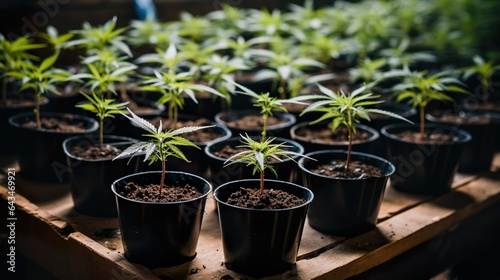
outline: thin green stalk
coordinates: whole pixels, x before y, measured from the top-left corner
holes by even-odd
[[[482,94],[481,101],[484,105],[486,103],[488,98],[487,99],[488,93],[488,88],[489,86],[487,78],[483,78],[481,79],[482,89]]]
[[[40,96],[37,92],[35,95],[35,110],[36,124],[38,129],[41,129],[40,111]]]
[[[161,179],[159,187],[159,196],[160,198],[162,194],[162,190],[164,183],[166,168],[166,160],[163,159],[161,162],[162,166],[162,170]]]
[[[7,104],[7,77],[4,76],[2,80],[2,98],[3,104]]]
[[[103,119],[104,118],[100,117],[99,134],[99,148],[102,150],[104,148],[103,139]]]
[[[260,172],[260,194],[262,195],[264,192],[264,170]]]
[[[425,111],[424,113],[425,106],[422,104],[419,105],[420,121],[420,130],[419,135],[420,139],[424,139],[425,137],[425,124],[424,126],[425,118]]]
[[[352,143],[352,136],[353,138],[352,128],[350,127],[348,127],[348,145],[347,158],[344,171],[344,176],[346,176],[348,171],[351,159]],[[352,120],[350,112],[348,112],[348,123],[351,124],[352,124]]]
[[[262,117],[263,119],[263,124],[262,139],[264,140],[266,138],[267,124],[267,120],[268,116],[264,114]]]

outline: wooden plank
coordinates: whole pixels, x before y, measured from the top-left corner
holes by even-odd
[[[448,229],[466,218],[470,217],[489,206],[500,202],[500,174],[492,173],[489,177],[481,178],[437,199],[424,203],[383,222],[378,224],[377,229],[356,237],[349,239],[338,246],[313,259],[298,261],[298,275],[306,279],[344,279],[358,274],[382,263],[414,247]]]

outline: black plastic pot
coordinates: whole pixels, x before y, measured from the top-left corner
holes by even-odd
[[[62,148],[62,142],[67,138],[78,135],[88,135],[97,131],[98,127],[98,122],[91,118],[79,115],[50,112],[41,112],[41,118],[55,118],[65,120],[71,123],[83,123],[86,130],[82,132],[63,132],[47,130],[42,130],[23,127],[23,124],[30,121],[35,122],[35,115],[32,112],[17,114],[9,118],[9,124],[12,126],[14,135],[17,137],[16,150],[18,154],[18,161],[20,168],[20,175],[26,178],[41,182],[60,183],[64,183],[69,181],[68,173],[69,169],[66,164],[66,157]]]
[[[420,127],[416,126],[398,124],[394,124],[383,127],[381,132],[386,142],[386,147],[388,150],[388,158],[397,168],[395,173],[391,176],[390,181],[392,187],[403,192],[424,195],[430,195],[434,196],[441,195],[450,191],[453,178],[455,176],[462,153],[465,146],[471,139],[471,135],[465,131],[454,127],[440,124],[426,124],[426,133],[440,132],[456,136],[458,140],[452,143],[424,144],[404,141],[393,134],[409,130],[418,133]]]
[[[351,152],[351,161],[357,160],[381,169],[383,176],[379,177],[355,178],[335,178],[312,172],[311,169],[318,165],[330,163],[334,160],[346,160],[348,151],[342,150],[320,150],[305,155],[316,160],[301,158],[298,165],[302,171],[303,184],[314,193],[315,199],[311,204],[308,214],[308,222],[310,226],[321,232],[342,236],[353,236],[373,229],[376,225],[378,215],[389,176],[394,173],[396,167],[387,160],[374,155],[356,152]]]
[[[322,122],[315,124],[311,124],[308,122],[301,122],[291,127],[290,130],[291,139],[297,142],[303,146],[306,153],[322,150],[343,149],[347,150],[348,142],[339,142],[334,144],[317,141],[312,141],[302,136],[298,133],[302,128],[307,127],[314,129],[322,130],[327,128],[329,122]],[[356,128],[357,132],[366,132],[369,136],[367,140],[361,141],[353,141],[352,146],[353,151],[373,153],[376,147],[375,141],[381,136],[378,131],[368,126],[360,124],[356,124]]]
[[[229,195],[242,187],[251,188],[259,188],[260,180],[255,179],[233,181],[223,184],[214,191],[214,197],[216,201],[221,229],[224,254],[227,267],[234,271],[256,277],[279,274],[292,268],[296,261],[308,207],[313,198],[313,193],[304,187],[288,182],[266,179],[265,184],[266,188],[286,191],[306,200],[306,203],[294,208],[276,210],[254,209],[239,207],[225,203]]]
[[[12,116],[23,113],[28,113],[33,112],[35,106],[33,102],[33,105],[26,105],[20,104],[7,106],[0,103],[0,130],[4,136],[2,139],[2,145],[0,145],[0,157],[12,156],[16,154],[16,150],[15,148],[18,144],[18,137],[14,133],[13,127],[9,123],[8,119]],[[41,110],[45,110],[47,108],[50,101],[47,97],[43,97],[40,106]]]
[[[496,146],[499,140],[498,136],[498,132],[500,129],[500,114],[481,112],[469,112],[460,117],[463,118],[484,118],[483,121],[472,122],[457,124],[444,121],[441,117],[443,116],[444,112],[434,112],[426,115],[426,119],[434,123],[439,123],[456,127],[466,131],[472,136],[471,140],[465,144],[462,155],[459,161],[458,172],[471,173],[490,170],[493,158],[496,151]]]
[[[74,136],[67,139],[62,144],[65,155],[70,177],[70,188],[75,210],[81,214],[98,217],[113,217],[117,216],[115,198],[113,193],[109,187],[114,181],[129,174],[138,172],[141,165],[141,161],[140,157],[114,159],[100,159],[92,160],[84,159],[74,156],[71,152],[75,146],[87,147],[96,145],[99,141],[98,135],[89,135],[87,136]],[[122,136],[108,135],[104,135],[104,145],[111,145],[122,150],[134,143],[139,140]]]
[[[231,131],[233,135],[237,136],[241,134],[247,134],[251,136],[261,136],[262,128],[257,129],[233,126],[227,123],[229,122],[240,119],[246,116],[251,115],[260,116],[259,110],[252,109],[248,110],[236,110],[218,113],[215,117],[215,121],[220,124],[227,126]],[[292,114],[279,112],[274,112],[274,117],[278,118],[284,121],[283,123],[276,125],[271,125],[267,127],[267,136],[290,138],[290,134],[289,133],[290,127],[294,125],[297,119]]]
[[[151,269],[153,268],[178,265],[189,261],[195,258],[198,239],[200,234],[206,199],[211,190],[211,185],[203,178],[189,173],[172,171],[166,172],[165,183],[178,182],[187,183],[201,191],[202,196],[192,200],[166,203],[142,202],[125,198],[118,193],[129,182],[134,182],[141,185],[145,185],[153,183],[158,184],[161,178],[161,171],[153,171],[132,174],[118,179],[112,184],[111,189],[115,195],[125,259],[143,265]]]
[[[210,143],[205,147],[204,152],[208,160],[208,164],[210,172],[210,180],[214,188],[219,186],[224,183],[237,180],[246,179],[257,178],[258,174],[252,174],[252,168],[247,167],[245,163],[235,163],[228,166],[224,166],[227,159],[215,155],[214,152],[220,150],[227,145],[234,147],[242,144],[241,142],[242,138],[238,136],[214,141]],[[277,178],[271,171],[266,171],[265,178],[284,180],[291,182],[297,183],[298,168],[295,162],[290,159],[286,159],[281,162],[275,162],[271,163],[278,175]],[[277,143],[286,142],[286,146],[291,146],[291,151],[301,154],[304,152],[304,148],[297,142],[284,138],[277,137],[273,143]],[[257,140],[261,138],[258,136],[253,136],[252,139]],[[298,157],[293,157],[294,160],[298,160]]]

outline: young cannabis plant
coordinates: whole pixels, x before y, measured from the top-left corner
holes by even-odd
[[[236,92],[252,97],[255,101],[254,106],[261,109],[260,113],[262,117],[263,121],[262,139],[265,139],[267,132],[267,122],[268,118],[273,116],[273,112],[278,111],[287,112],[286,108],[282,106],[285,102],[286,103],[306,104],[301,102],[290,99],[279,99],[276,97],[272,97],[269,92],[258,94],[244,86],[241,85],[231,80],[226,79],[227,82],[233,84],[242,90]]]
[[[105,98],[103,94],[96,94],[93,90],[91,95],[85,94],[84,92],[80,92],[91,102],[88,103],[78,104],[75,106],[96,114],[99,119],[99,145],[100,149],[103,149],[103,139],[104,135],[103,130],[103,122],[106,117],[110,117],[114,118],[114,115],[127,112],[124,109],[129,102],[116,103],[115,99],[109,99]]]
[[[253,174],[258,172],[260,175],[260,194],[263,194],[264,190],[264,178],[265,170],[267,169],[274,173],[277,178],[277,173],[272,164],[270,164],[270,159],[274,159],[281,162],[285,159],[289,159],[294,160],[293,156],[305,156],[301,154],[286,149],[291,147],[284,144],[284,142],[273,144],[274,138],[261,139],[260,141],[253,140],[250,136],[246,135],[247,136],[240,135],[242,139],[242,145],[235,147],[238,148],[246,148],[247,150],[238,153],[232,156],[225,161],[224,165],[227,166],[238,162],[242,163],[246,163],[246,166],[253,166]]]
[[[18,70],[7,72],[6,75],[21,80],[21,86],[20,90],[32,89],[35,93],[35,110],[36,124],[37,128],[41,128],[40,111],[40,107],[41,97],[50,92],[60,96],[59,90],[57,90],[56,85],[66,81],[70,78],[71,74],[67,71],[63,69],[53,67],[59,55],[59,52],[55,52],[54,54],[46,58],[38,65],[33,64],[31,61],[25,61],[23,65]]]
[[[449,72],[445,71],[433,74],[428,73],[425,71],[410,71],[406,69],[403,74],[401,82],[393,87],[396,97],[397,102],[407,101],[412,107],[419,108],[420,125],[419,134],[419,139],[425,139],[425,109],[429,102],[434,100],[441,101],[447,101],[452,102],[455,100],[448,94],[454,92],[467,94],[468,92],[462,87],[463,83],[455,77],[449,75]]]
[[[333,132],[342,124],[348,129],[348,143],[347,158],[344,170],[345,174],[349,167],[352,148],[352,140],[353,136],[356,132],[356,128],[355,124],[360,122],[361,118],[370,122],[369,113],[381,114],[403,120],[411,123],[412,122],[403,117],[391,112],[367,107],[384,102],[381,100],[376,100],[380,97],[367,91],[367,86],[360,87],[354,90],[349,94],[344,93],[342,90],[335,92],[330,89],[318,84],[318,86],[323,95],[306,95],[300,96],[294,99],[301,101],[306,100],[313,100],[300,115],[310,112],[318,112],[323,114],[319,118],[311,122],[311,124],[317,123],[326,120],[331,120],[331,128]]]
[[[145,153],[145,161],[149,160],[149,164],[159,161],[161,162],[162,171],[161,180],[159,184],[159,192],[161,193],[164,183],[166,168],[166,161],[169,156],[173,156],[188,162],[190,162],[179,148],[179,146],[191,146],[199,149],[198,146],[180,135],[186,133],[193,132],[202,129],[208,128],[214,126],[190,126],[177,129],[162,131],[162,123],[160,123],[157,129],[148,121],[135,115],[128,107],[127,109],[131,117],[122,113],[126,117],[134,124],[147,132],[148,133],[143,135],[151,139],[148,141],[143,141],[133,144],[127,148],[112,160],[132,155],[133,156],[139,153]]]
[[[473,59],[474,65],[469,66],[463,69],[463,78],[466,80],[472,76],[476,75],[480,81],[482,89],[481,92],[481,101],[483,104],[487,102],[488,98],[488,92],[491,88],[491,79],[494,73],[500,70],[500,65],[493,65],[492,61],[485,61],[482,57],[478,56],[474,56]]]

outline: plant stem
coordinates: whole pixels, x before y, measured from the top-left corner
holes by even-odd
[[[36,124],[38,129],[41,129],[40,111],[40,96],[37,92],[35,95],[35,110]]]
[[[3,104],[7,105],[7,78],[5,75],[2,80],[2,98]]]
[[[267,115],[264,115],[262,116],[263,120],[263,124],[262,139],[263,141],[266,137],[267,125],[267,117],[268,119]]]
[[[102,117],[100,117],[99,123],[100,121],[99,130],[99,147],[101,151],[104,147],[103,142],[103,122],[104,118]]]
[[[424,126],[425,118],[425,111],[424,113],[425,106],[421,104],[419,105],[420,121],[420,126],[419,137],[422,141],[425,137],[425,124]]]
[[[261,171],[260,176],[260,194],[262,195],[264,192],[264,171]]]
[[[161,180],[159,186],[159,196],[160,198],[162,194],[162,190],[164,183],[166,168],[166,161],[164,160],[161,161],[162,165],[162,169]]]
[[[481,79],[482,87],[482,96],[481,100],[482,104],[486,104],[488,97],[487,99],[488,93],[488,88],[489,86],[487,78],[483,78]]]
[[[168,114],[168,118],[170,123],[170,127],[173,128],[174,126],[173,113],[173,109],[175,105],[172,103],[175,101],[170,101],[169,103]]]
[[[352,133],[350,129],[348,129],[348,143],[347,158],[344,170],[344,176],[346,176],[348,171],[351,159],[352,143]]]

